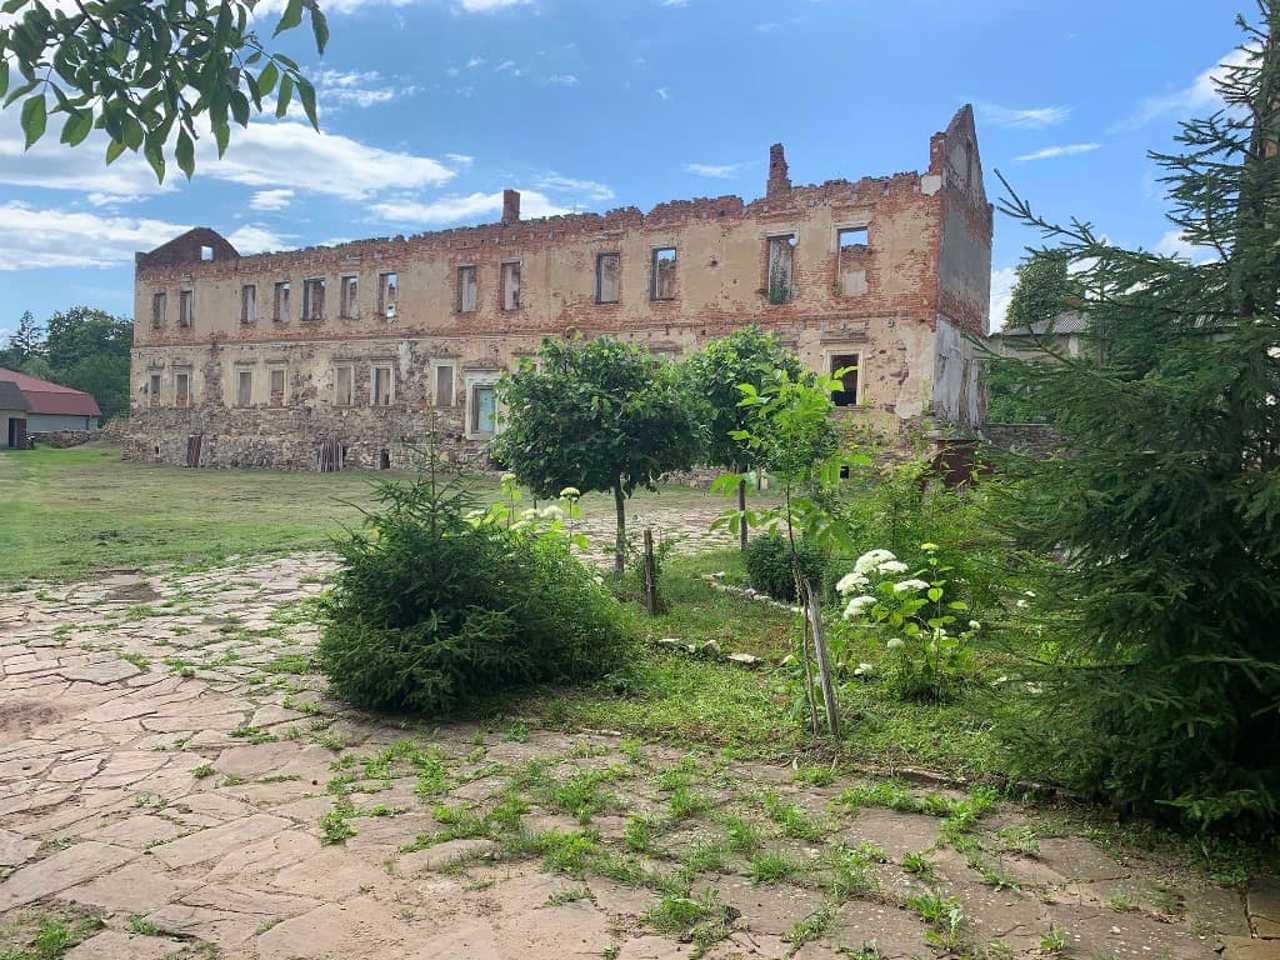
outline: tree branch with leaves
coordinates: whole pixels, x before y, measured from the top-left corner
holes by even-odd
[[[62,115],[60,142],[68,147],[80,146],[96,128],[107,136],[105,162],[111,165],[126,149],[142,153],[160,181],[164,180],[169,155],[189,179],[195,170],[195,145],[202,135],[212,135],[220,158],[229,145],[233,122],[247,128],[252,115],[268,109],[267,98],[275,94],[274,115],[284,118],[295,94],[312,126],[319,129],[315,90],[293,58],[268,50],[251,27],[257,0],[75,0],[73,9],[45,0],[7,0],[0,9],[9,22],[0,28],[0,95],[5,109],[21,101],[21,123],[27,150],[45,136],[52,118]],[[309,18],[317,51],[322,54],[330,36],[326,20],[315,0],[289,0],[272,37],[301,25],[304,14]]]

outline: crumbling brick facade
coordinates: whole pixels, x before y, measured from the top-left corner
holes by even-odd
[[[125,447],[127,458],[209,466],[265,466],[313,470],[323,463],[374,468],[400,464],[437,415],[452,449],[480,451],[501,425],[492,387],[520,357],[535,354],[542,337],[614,335],[675,359],[712,338],[753,323],[777,332],[811,369],[829,371],[856,359],[858,372],[838,398],[843,412],[890,436],[923,421],[978,427],[985,414],[980,368],[968,337],[987,334],[992,224],[969,106],[931,139],[928,171],[793,187],[781,145],[771,149],[766,196],[747,204],[733,196],[664,203],[645,214],[635,208],[521,221],[518,193],[506,192],[501,223],[243,258],[212,230],[196,229],[136,259],[132,411]]]

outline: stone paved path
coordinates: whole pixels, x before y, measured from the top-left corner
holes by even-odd
[[[1260,888],[1248,899],[1257,938],[1251,934],[1245,897],[1198,880],[1173,863],[1135,853],[1119,861],[1084,839],[1031,832],[1031,812],[1010,804],[983,811],[966,795],[943,793],[931,805],[949,818],[910,811],[919,793],[847,794],[854,781],[797,783],[790,768],[741,763],[603,736],[460,724],[435,727],[357,714],[325,698],[323,679],[305,673],[316,634],[304,606],[328,570],[324,558],[303,556],[232,571],[166,578],[122,574],[50,593],[10,593],[0,604],[0,950],[21,948],[41,918],[94,916],[98,926],[67,960],[312,960],[427,960],[461,958],[666,960],[693,957],[900,958],[966,950],[990,958],[1060,952],[1078,958],[1210,960],[1224,943],[1230,960],[1273,960],[1280,922],[1274,890]]]

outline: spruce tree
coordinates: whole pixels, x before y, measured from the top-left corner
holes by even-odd
[[[1055,412],[1065,442],[1061,455],[1044,461],[1012,460],[1007,465],[1015,479],[1000,516],[1023,545],[1066,559],[1047,565],[1042,584],[1023,601],[1046,641],[1043,659],[1011,699],[1009,732],[1039,768],[1126,801],[1173,810],[1199,825],[1280,820],[1280,356],[1280,0],[1260,0],[1257,21],[1241,20],[1245,63],[1223,68],[1219,91],[1224,107],[1209,117],[1182,123],[1176,152],[1150,154],[1165,172],[1174,223],[1191,246],[1192,256],[1174,257],[1111,246],[1086,223],[1051,224],[1011,191],[1001,207],[1067,253],[1083,293],[1090,347],[1082,356],[1014,361],[1019,391]]]

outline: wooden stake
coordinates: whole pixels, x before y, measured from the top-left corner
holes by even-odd
[[[651,527],[646,527],[643,532],[644,556],[643,560],[644,582],[644,606],[649,616],[654,616],[658,613],[657,590],[657,579],[656,562],[654,554],[653,535]]]

